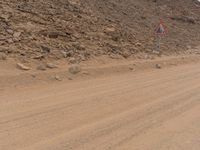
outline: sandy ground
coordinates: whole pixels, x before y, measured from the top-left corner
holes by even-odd
[[[115,73],[107,75],[97,76],[93,78],[84,79],[77,81],[66,81],[41,84],[29,85],[21,87],[3,88],[0,91],[0,149],[3,150],[199,150],[200,148],[200,67],[200,63],[196,62],[194,63],[186,64],[158,69],[144,69],[137,72],[128,71],[121,73]]]

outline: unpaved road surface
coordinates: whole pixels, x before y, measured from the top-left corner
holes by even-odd
[[[146,70],[138,73],[131,72],[117,75],[96,78],[78,82],[71,81],[67,83],[63,82],[57,84],[53,84],[27,87],[26,88],[5,90],[0,91],[0,150],[200,150],[200,64],[184,65],[171,68]]]

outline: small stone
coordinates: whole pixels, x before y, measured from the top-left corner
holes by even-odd
[[[13,37],[15,38],[19,38],[21,36],[21,32],[14,32]]]
[[[159,55],[161,53],[159,51],[155,50],[153,50],[153,54]]]
[[[59,77],[61,76],[56,75],[55,78],[56,80],[61,81],[63,80]]]
[[[72,74],[79,74],[77,73],[81,72],[81,68],[80,65],[75,64],[69,67],[69,72]]]
[[[36,78],[36,75],[34,74],[30,75],[34,78]]]
[[[161,69],[163,67],[159,64],[157,64],[154,66],[158,69]]]
[[[192,48],[189,44],[187,47],[188,50],[192,49]]]
[[[67,58],[67,52],[63,51],[61,51],[62,54],[64,58]]]
[[[72,77],[68,77],[68,80],[73,80],[73,78]]]
[[[77,62],[77,60],[73,57],[69,59],[69,63],[72,64],[76,64]]]
[[[108,56],[112,59],[121,59],[122,57],[118,55],[112,54],[111,54]]]
[[[131,66],[128,68],[132,71],[135,69],[133,68],[135,67]]]
[[[19,42],[20,40],[20,38],[13,38],[13,40],[12,38],[13,42]]]
[[[42,64],[40,64],[37,68],[37,70],[45,71],[46,69],[46,65]]]
[[[106,27],[104,30],[105,33],[115,32],[117,30],[113,27]]]
[[[50,48],[45,46],[41,46],[41,47],[44,52],[50,53],[51,49]]]
[[[86,61],[86,57],[83,55],[79,55],[80,60],[82,61]]]
[[[0,53],[0,60],[6,60],[7,58],[6,54],[2,53]]]
[[[6,19],[5,20],[6,22],[10,20],[8,19],[12,16],[9,14],[1,14],[0,18]]]
[[[142,43],[138,42],[134,44],[137,46],[142,46]]]
[[[48,35],[49,38],[55,39],[59,37],[59,33],[57,32],[52,32],[48,33]]]
[[[6,32],[12,35],[13,33],[14,35],[14,31],[11,29],[7,29]]]
[[[89,72],[85,71],[83,71],[82,74],[85,75],[89,75]]]
[[[34,56],[33,59],[41,59],[45,58],[45,56],[41,54],[41,55]]]
[[[125,58],[131,57],[129,56],[131,55],[130,52],[126,51],[122,53],[122,56]]]
[[[144,58],[147,59],[151,58],[150,57],[147,53]]]
[[[6,42],[10,44],[15,42],[14,41],[14,40],[10,38],[5,41],[8,41]]]
[[[17,68],[19,68],[19,69],[27,71],[30,70],[30,67],[26,66],[25,65],[21,63],[17,63]]]
[[[49,63],[48,64],[47,62],[46,67],[50,69],[58,68],[55,64]]]

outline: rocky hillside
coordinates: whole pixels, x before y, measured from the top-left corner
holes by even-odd
[[[82,61],[95,57],[104,55],[108,55],[113,58],[136,56],[137,53],[151,53],[155,48],[155,41],[154,30],[161,17],[167,28],[168,32],[167,36],[162,41],[162,50],[164,54],[170,54],[183,52],[192,47],[200,44],[200,6],[198,2],[194,0],[106,0],[16,0],[0,0],[0,53],[1,59],[8,57],[31,60],[54,59],[68,59],[72,57]]]

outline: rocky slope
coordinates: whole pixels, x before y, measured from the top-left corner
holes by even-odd
[[[108,55],[113,58],[127,57],[134,56],[139,53],[146,53],[151,54],[155,47],[155,41],[154,30],[161,17],[167,28],[168,32],[167,36],[162,40],[162,52],[165,54],[171,54],[183,52],[200,44],[200,7],[199,3],[192,0],[178,0],[174,1],[170,0],[55,0],[0,0],[0,55],[2,60],[8,57],[12,57],[27,60],[63,59],[68,59],[72,56],[81,61],[104,55]]]

